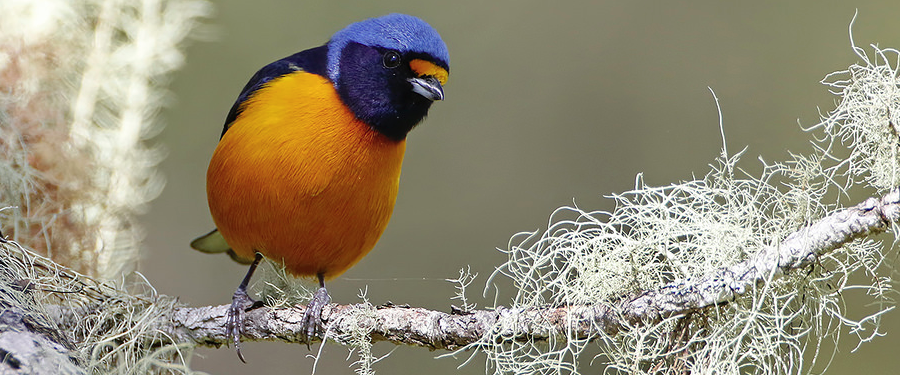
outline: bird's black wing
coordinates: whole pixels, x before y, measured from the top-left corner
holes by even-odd
[[[300,70],[316,74],[327,77],[327,44],[319,47],[306,50],[284,58],[269,64],[256,72],[243,89],[227,115],[221,137],[227,132],[231,125],[241,113],[243,103],[253,95],[258,90],[263,87],[270,81],[281,76]]]

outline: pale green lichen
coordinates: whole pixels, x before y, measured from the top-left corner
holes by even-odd
[[[852,45],[862,62],[826,77],[825,84],[837,89],[841,99],[837,108],[808,130],[817,135],[812,155],[793,155],[790,161],[764,164],[757,176],[740,170],[740,155],[723,154],[704,177],[662,187],[647,186],[639,174],[634,190],[609,196],[617,203],[613,212],[589,212],[577,207],[563,207],[553,213],[547,231],[520,233],[512,238],[507,251],[508,259],[491,277],[506,276],[517,286],[513,306],[596,304],[615,306],[615,301],[641,291],[654,290],[668,283],[697,278],[749,258],[765,247],[777,245],[786,235],[842,206],[850,189],[873,187],[881,192],[898,185],[898,125],[900,121],[900,89],[896,50],[873,47],[872,57]],[[827,341],[838,341],[845,330],[862,343],[884,333],[879,330],[880,315],[893,308],[893,282],[883,264],[885,253],[894,249],[872,239],[857,240],[819,258],[813,267],[770,280],[731,302],[683,317],[674,317],[653,325],[623,328],[616,336],[601,335],[587,339],[574,337],[546,342],[518,341],[490,335],[467,349],[477,348],[487,355],[488,363],[497,374],[576,374],[588,362],[606,367],[605,372],[637,374],[691,373],[706,374],[796,374],[825,370],[833,352]],[[873,304],[866,309],[844,306],[844,293],[864,292]],[[869,284],[851,285],[850,274],[867,276]],[[591,346],[592,358],[581,358]]]
[[[830,173],[847,177],[846,186],[858,183],[857,179],[861,179],[868,185],[882,192],[898,185],[900,178],[900,157],[897,150],[900,145],[900,87],[898,83],[897,49],[881,49],[873,45],[874,52],[870,55],[853,43],[852,48],[863,63],[851,65],[848,69],[829,74],[822,82],[832,88],[833,92],[841,97],[839,104],[823,121],[807,130],[820,132],[825,137],[817,144],[823,156],[835,158],[838,162],[829,167]]]
[[[70,1],[48,0],[6,0],[0,4],[0,152],[14,157],[0,159],[0,204],[16,207],[5,214],[10,237],[84,272],[105,279],[113,279],[134,269],[143,234],[136,218],[163,187],[163,180],[155,168],[164,153],[147,141],[161,129],[155,117],[165,100],[167,76],[183,63],[184,42],[199,20],[210,12],[210,5],[204,0],[86,0]]]
[[[454,307],[461,312],[470,312],[476,309],[477,305],[476,303],[470,301],[467,295],[467,289],[478,275],[477,273],[472,274],[470,266],[459,270],[459,277],[452,279],[445,279],[445,281],[455,284],[455,290],[456,288],[455,296],[450,299],[453,300],[457,300],[460,305]]]
[[[41,332],[72,348],[67,355],[87,374],[203,374],[190,370],[190,365],[194,344],[176,342],[164,334],[160,327],[168,322],[177,303],[175,298],[159,295],[141,276],[127,282],[131,289],[127,291],[111,282],[100,282],[59,265],[46,258],[28,251],[13,242],[0,243],[0,259],[2,263],[0,275],[0,305],[11,307],[29,313],[32,321],[40,321],[46,328]],[[47,333],[48,329],[56,332]]]

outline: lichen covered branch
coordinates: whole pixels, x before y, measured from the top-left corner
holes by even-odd
[[[399,344],[425,347],[434,350],[454,350],[479,342],[488,331],[511,340],[544,340],[571,337],[588,338],[597,337],[600,330],[611,336],[626,328],[657,323],[666,318],[689,313],[739,298],[751,289],[776,279],[788,272],[813,265],[818,257],[858,238],[883,232],[900,218],[900,192],[896,189],[880,198],[870,198],[858,205],[836,212],[789,235],[779,245],[767,248],[752,258],[701,278],[683,280],[621,300],[611,305],[587,305],[504,308],[451,313],[394,305],[375,307],[368,304],[330,305],[323,314],[330,337],[340,342],[361,329],[369,333],[373,341],[388,341]],[[226,343],[223,328],[227,305],[210,307],[185,307],[174,310],[171,326],[165,328],[172,337],[206,346],[220,346]],[[284,308],[261,307],[246,314],[244,339],[303,343],[300,322],[305,306]],[[368,319],[357,319],[359,309],[373,312]]]

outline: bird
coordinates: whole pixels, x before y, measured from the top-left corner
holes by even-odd
[[[259,69],[246,84],[226,116],[225,125],[207,171],[207,199],[215,229],[191,242],[191,247],[206,253],[227,253],[234,260],[251,266],[235,291],[225,320],[226,339],[233,342],[240,361],[246,362],[240,348],[244,314],[259,304],[247,294],[247,286],[263,256],[279,263],[293,276],[315,278],[319,285],[303,315],[305,341],[322,333],[321,309],[331,301],[324,282],[337,277],[363,258],[375,245],[388,224],[396,199],[407,134],[425,118],[433,102],[444,100],[444,88],[449,76],[449,49],[435,29],[418,17],[396,13],[352,23],[334,34],[325,44],[282,58]]]

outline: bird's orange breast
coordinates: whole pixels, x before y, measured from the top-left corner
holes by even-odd
[[[239,256],[251,259],[256,250],[275,260],[283,260],[287,270],[296,275],[323,275],[327,279],[335,277],[357,262],[372,249],[388,223],[397,193],[406,141],[393,141],[358,120],[341,101],[331,83],[321,76],[300,71],[273,80],[244,103],[240,114],[220,141],[210,163],[207,176],[207,190],[210,210],[217,227],[228,243]]]

